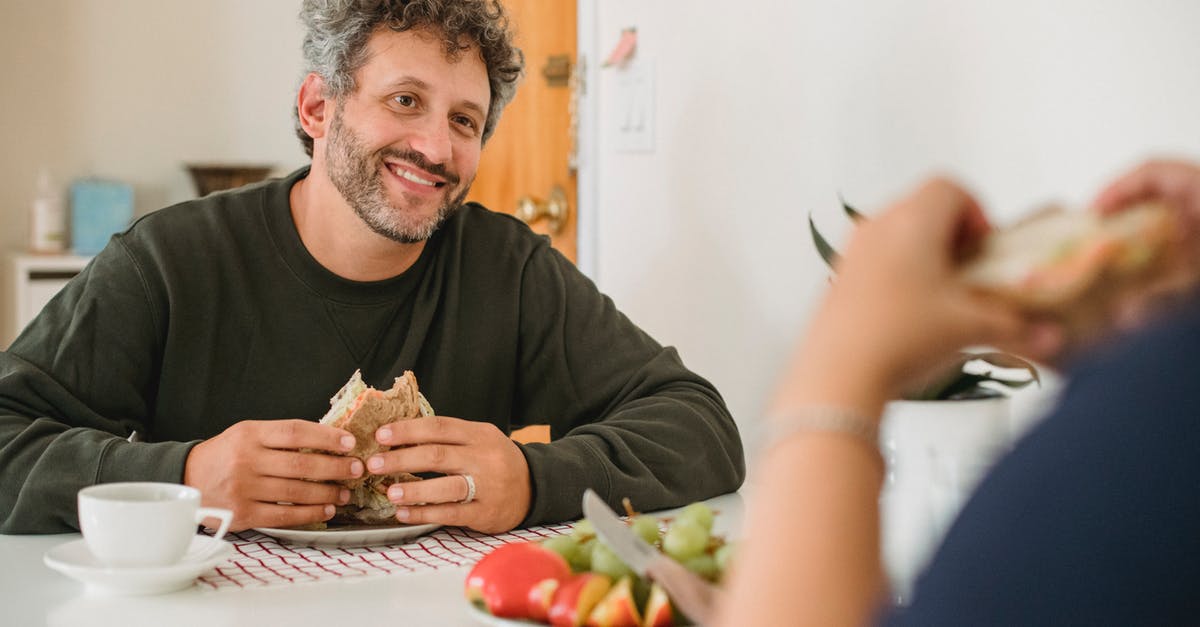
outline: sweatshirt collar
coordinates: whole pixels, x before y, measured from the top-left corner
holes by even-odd
[[[262,210],[266,224],[274,245],[284,262],[296,278],[317,293],[329,299],[348,304],[368,305],[389,302],[408,295],[427,266],[433,250],[439,245],[440,231],[430,238],[417,261],[406,271],[392,278],[366,282],[349,280],[333,273],[320,264],[311,254],[304,245],[292,217],[290,205],[290,193],[293,186],[308,175],[311,166],[305,166],[265,186]]]

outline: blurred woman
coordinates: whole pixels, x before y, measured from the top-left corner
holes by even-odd
[[[1051,321],[1036,322],[1015,306],[979,294],[959,278],[960,262],[990,229],[977,203],[955,183],[934,179],[857,229],[838,269],[838,278],[812,321],[781,383],[771,416],[777,437],[759,465],[741,550],[719,621],[722,625],[860,625],[873,623],[927,625],[1195,624],[1200,618],[1200,299],[1181,308],[1168,320],[1088,352],[1076,361],[1058,409],[1028,434],[979,486],[917,584],[912,604],[901,611],[885,606],[886,588],[880,557],[878,500],[884,469],[875,438],[884,404],[965,345],[989,344],[1048,361],[1067,351],[1064,330]],[[1189,236],[1200,221],[1200,167],[1182,162],[1155,162],[1144,165],[1110,185],[1095,201],[1100,211],[1113,212],[1146,198],[1163,201],[1185,213]],[[1111,327],[1145,319],[1146,305],[1165,291],[1157,286],[1123,305]],[[1166,292],[1193,283],[1199,267],[1191,260],[1177,269],[1190,280],[1167,282]]]

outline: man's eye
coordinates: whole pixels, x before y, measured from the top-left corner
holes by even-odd
[[[400,95],[395,97],[394,96],[394,101],[403,107],[410,107],[415,106],[416,102],[415,98],[410,95]]]
[[[454,119],[455,123],[470,129],[475,130],[477,127],[475,120],[467,116],[456,116]]]

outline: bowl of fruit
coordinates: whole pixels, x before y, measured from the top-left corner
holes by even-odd
[[[569,534],[553,536],[537,542],[510,543],[497,547],[474,566],[466,579],[465,594],[479,617],[494,624],[548,624],[557,627],[668,627],[692,623],[674,607],[665,590],[658,584],[637,574],[598,538],[591,522],[585,518],[576,523]],[[715,513],[706,503],[692,503],[669,517],[636,513],[626,498],[624,502],[627,515],[625,522],[637,536],[692,572],[713,583],[720,583],[735,546],[712,532]]]

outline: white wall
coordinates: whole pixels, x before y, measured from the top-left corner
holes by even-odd
[[[651,155],[618,153],[609,133],[599,138],[599,283],[635,321],[663,341],[678,346],[688,364],[717,383],[743,426],[753,426],[777,373],[828,274],[810,245],[805,219],[809,212],[838,241],[847,230],[837,207],[838,192],[869,213],[929,173],[949,171],[968,183],[1002,222],[1049,199],[1084,204],[1106,179],[1149,154],[1200,155],[1200,4],[1190,0],[1012,0],[1005,2],[954,0],[844,0],[837,2],[607,0],[598,3],[597,40],[611,49],[623,27],[639,28],[638,60],[655,64],[657,147]],[[599,117],[612,128],[617,70],[602,71]]]
[[[184,162],[264,162],[286,171],[308,161],[291,130],[290,108],[301,71],[300,44],[302,37],[298,0],[7,0],[0,18],[0,58],[5,60],[0,121],[0,225],[0,246],[9,250],[27,242],[28,212],[39,167],[46,167],[63,187],[73,178],[91,176],[114,178],[133,184],[138,214],[196,196]]]
[[[598,281],[631,317],[662,341],[678,346],[688,364],[715,381],[746,426],[756,419],[777,371],[827,274],[809,243],[804,220],[810,210],[835,240],[846,232],[835,199],[839,191],[863,209],[872,210],[932,171],[959,173],[1004,220],[1048,199],[1082,203],[1106,178],[1148,154],[1167,152],[1200,157],[1200,4],[1190,0],[1009,0],[867,0],[817,1],[601,0],[595,3],[597,41],[611,48],[624,26],[639,28],[638,60],[655,64],[657,149],[649,154],[618,153],[608,133],[601,133],[594,158],[598,171]],[[286,170],[307,161],[292,134],[290,108],[300,70],[298,0],[7,0],[0,24],[0,57],[6,61],[0,101],[0,247],[21,246],[37,168],[46,164],[60,181],[89,174],[135,183],[139,214],[194,195],[182,163],[189,161],[265,161]],[[598,82],[600,127],[612,124],[616,70],[602,70]]]

